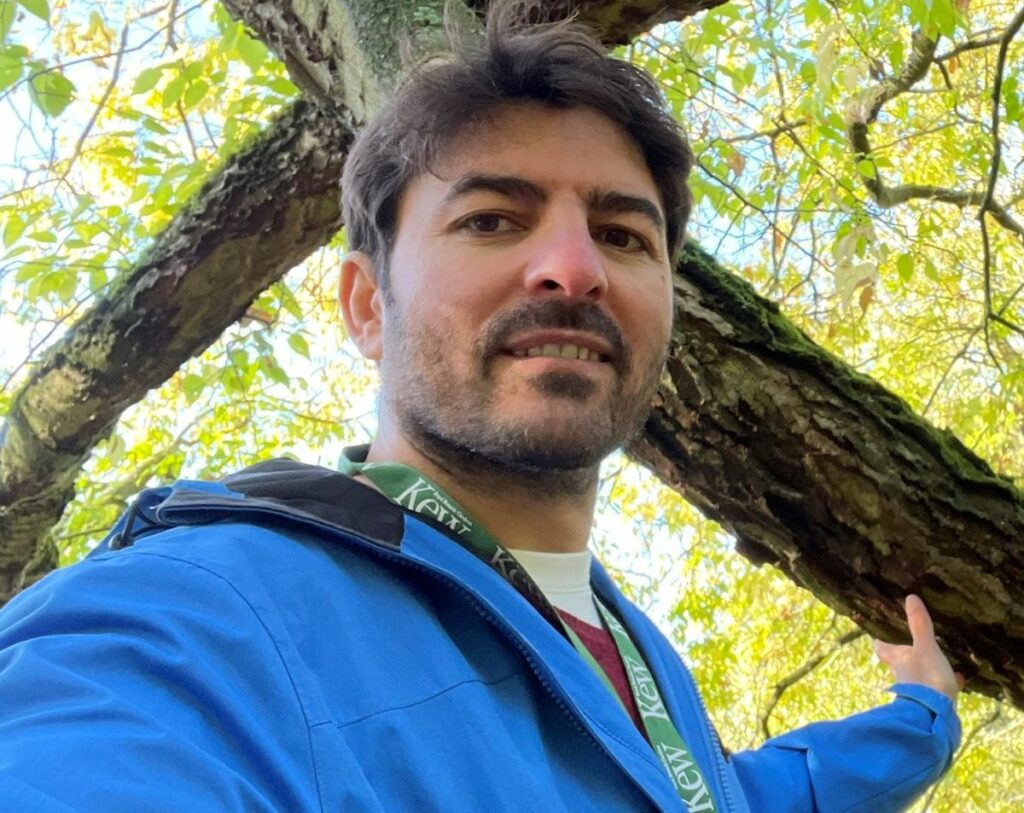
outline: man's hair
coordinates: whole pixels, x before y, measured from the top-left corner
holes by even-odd
[[[346,161],[342,181],[342,204],[349,249],[363,251],[373,259],[383,291],[389,292],[387,267],[396,236],[399,201],[409,182],[431,167],[463,128],[510,104],[535,101],[556,108],[590,108],[623,127],[639,148],[662,198],[670,261],[674,264],[681,250],[692,200],[686,184],[693,156],[678,124],[664,108],[659,86],[645,70],[610,56],[586,28],[570,20],[540,24],[528,22],[529,6],[496,1],[488,15],[485,35],[465,43],[450,35],[452,53],[444,59],[427,61],[413,70],[379,114],[362,129]]]

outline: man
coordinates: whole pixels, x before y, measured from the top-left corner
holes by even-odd
[[[953,705],[958,688],[918,598],[906,603],[914,645],[879,650],[898,678],[892,703],[844,721],[817,724],[771,740],[758,750],[728,756],[717,741],[690,676],[667,641],[620,593],[587,552],[600,461],[640,426],[658,381],[672,324],[671,272],[688,216],[689,153],[646,74],[606,56],[571,26],[521,27],[509,13],[494,13],[485,43],[417,71],[353,149],[343,183],[350,252],[341,269],[340,300],[351,338],[382,374],[379,432],[368,448],[348,450],[343,474],[285,461],[260,464],[220,483],[185,482],[144,493],[96,553],[18,596],[0,615],[0,796],[9,810],[468,811],[632,811],[881,812],[901,809],[948,768],[961,734]]]

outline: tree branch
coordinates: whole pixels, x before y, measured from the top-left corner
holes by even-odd
[[[925,77],[934,60],[937,43],[919,31],[913,34],[912,52],[899,74],[864,92],[861,98],[869,103],[864,110],[848,109],[848,134],[856,160],[870,160],[874,169],[874,177],[862,177],[863,183],[873,199],[881,208],[891,208],[916,199],[932,200],[961,207],[982,205],[987,196],[985,192],[952,189],[933,185],[907,184],[891,187],[884,183],[879,168],[873,159],[873,149],[869,139],[869,127],[877,118],[883,106],[911,88]],[[997,203],[990,196],[986,209],[1002,227],[1024,238],[1024,226],[1015,219],[1005,207]]]
[[[676,273],[676,325],[665,375],[643,434],[627,450],[671,487],[737,537],[737,550],[756,563],[769,563],[874,636],[888,640],[907,640],[901,601],[910,592],[923,596],[955,668],[969,678],[968,688],[1024,706],[1024,604],[1019,600],[1024,568],[1024,495],[948,432],[930,426],[902,400],[818,347],[740,278],[723,270],[712,258],[691,244]]]
[[[14,399],[0,434],[0,602],[22,586],[24,565],[72,496],[74,479],[92,446],[109,433],[123,409],[169,378],[185,360],[207,348],[265,288],[327,241],[340,225],[337,183],[352,134],[339,118],[301,102],[271,124],[266,132],[212,175],[195,200],[180,213],[112,293],[84,315],[40,361]],[[33,567],[40,575],[56,564],[46,553]]]
[[[934,57],[935,63],[941,63],[959,56],[960,54],[971,51],[990,47],[1000,44],[1002,39],[1001,36],[996,36],[974,41],[968,41],[959,45],[948,51]]]
[[[760,725],[763,735],[767,739],[773,736],[769,728],[769,718],[786,692],[791,688],[840,651],[846,646],[866,635],[865,630],[857,629],[846,633],[840,637],[830,649],[823,653],[808,660],[795,670],[775,684],[772,696],[760,718]]]
[[[1013,18],[1000,38],[1000,43],[994,77],[992,94],[991,135],[993,143],[993,154],[986,189],[980,205],[978,217],[983,245],[984,304],[984,320],[986,346],[991,357],[997,368],[1001,366],[989,343],[989,323],[995,321],[1023,335],[1023,330],[1000,314],[996,314],[992,306],[991,278],[992,274],[992,256],[990,239],[985,214],[991,211],[998,221],[994,201],[995,188],[1000,170],[1002,151],[1002,142],[999,135],[1001,96],[1006,61],[1009,45],[1024,23],[1024,7],[1022,7]]]

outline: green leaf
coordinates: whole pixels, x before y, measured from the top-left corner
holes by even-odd
[[[272,356],[262,356],[260,359],[260,366],[263,373],[272,381],[286,385],[290,383],[289,377]]]
[[[931,3],[927,0],[907,0],[906,4],[910,14],[910,20],[912,24],[918,27],[924,27],[930,22],[931,12]]]
[[[914,256],[908,253],[903,253],[898,256],[896,262],[897,270],[900,280],[905,283],[910,281],[913,275],[914,269]]]
[[[799,71],[801,79],[808,85],[814,85],[817,78],[817,70],[813,61],[809,60],[806,60],[801,63]]]
[[[958,16],[953,4],[952,0],[932,0],[931,7],[931,20],[936,26],[941,34],[950,38],[954,35],[957,23]]]
[[[187,80],[184,75],[179,74],[166,85],[163,92],[161,100],[162,107],[166,109],[174,106],[180,99],[186,87]]]
[[[305,338],[300,333],[295,333],[290,336],[288,342],[289,346],[297,353],[305,358],[310,359],[310,352],[308,344]]]
[[[14,244],[25,230],[26,224],[17,214],[11,213],[8,217],[5,223],[3,233],[3,242],[5,247],[9,247]]]
[[[199,78],[208,68],[207,64],[203,61],[196,61],[187,64],[182,71],[182,75],[190,82]]]
[[[27,50],[20,46],[9,46],[0,51],[0,91],[6,90],[21,78],[24,66],[24,59],[27,54]]]
[[[240,35],[243,33],[244,27],[241,22],[237,22],[228,18],[223,23],[218,20],[218,26],[224,30],[220,41],[218,47],[221,53],[226,54],[234,50]],[[222,8],[218,5],[218,9]]]
[[[121,145],[114,145],[97,151],[97,154],[105,155],[112,158],[133,159],[135,156],[134,152],[128,148]]]
[[[298,95],[299,89],[287,77],[275,77],[264,83],[266,87],[282,96],[291,97]]]
[[[89,270],[89,291],[94,294],[100,291],[106,284],[108,280],[105,269],[99,268],[93,268]]]
[[[245,349],[241,348],[237,348],[230,351],[228,355],[232,366],[239,371],[244,371],[248,369],[249,365],[249,358]]]
[[[171,131],[154,118],[147,116],[142,119],[142,126],[149,131],[164,135],[170,134]]]
[[[20,0],[20,5],[33,14],[45,22],[49,23],[49,9],[47,0]]]
[[[0,0],[0,42],[5,41],[15,17],[16,4],[13,0]]]
[[[70,302],[74,296],[77,289],[77,276],[70,270],[65,270],[59,277],[59,284],[56,291],[61,302],[65,303]]]
[[[55,243],[57,240],[56,236],[52,231],[47,230],[43,231],[39,231],[28,234],[28,238],[38,242],[49,243]]]
[[[32,100],[41,111],[49,117],[57,117],[64,111],[71,102],[75,87],[73,83],[65,77],[63,73],[54,68],[36,74],[30,82],[30,95]]]
[[[856,168],[859,174],[864,177],[869,178],[876,178],[876,170],[873,161],[866,159],[862,159],[857,162]]]
[[[69,216],[69,220],[74,221],[78,219],[84,212],[95,204],[95,199],[91,196],[87,194],[76,194],[76,206]]]
[[[293,292],[283,283],[276,283],[273,289],[277,296],[283,308],[298,321],[304,318],[304,312],[301,305],[296,298]]]
[[[702,32],[706,37],[710,37],[716,39],[725,39],[729,33],[727,28],[724,23],[712,16],[709,15],[704,18],[704,22],[702,26]]]
[[[149,68],[142,71],[136,79],[132,92],[133,95],[145,93],[153,89],[158,83],[162,75],[162,68]]]
[[[205,96],[210,86],[205,81],[199,80],[192,83],[185,92],[183,96],[183,101],[185,109],[191,109]]]
[[[30,261],[25,262],[18,271],[15,277],[16,282],[22,283],[35,278],[51,269],[58,258],[54,255],[47,255]]]
[[[819,0],[808,0],[804,4],[804,19],[806,24],[810,25],[818,19],[828,19],[830,11],[823,1]]]
[[[1001,96],[1006,118],[1008,122],[1016,121],[1020,118],[1021,106],[1021,102],[1020,97],[1017,92],[1018,81],[1016,75],[1011,74],[1004,79],[1001,89]]]
[[[1005,118],[1007,122],[1017,122],[1021,117],[1022,106],[1020,97],[1015,93],[1008,95],[1004,95],[1004,100]]]
[[[196,397],[206,386],[206,380],[201,376],[194,374],[187,374],[182,383],[183,389],[188,400],[192,402]]]
[[[266,60],[268,53],[267,48],[260,42],[244,34],[239,39],[236,48],[238,55],[251,71],[256,71]]]

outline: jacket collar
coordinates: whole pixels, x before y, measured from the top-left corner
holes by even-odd
[[[115,527],[103,546],[114,550],[129,546],[138,536],[150,531],[177,525],[199,525],[230,519],[249,517],[260,520],[326,527],[395,550],[400,548],[405,526],[405,516],[401,508],[375,490],[347,476],[326,468],[285,459],[274,459],[255,464],[216,482],[179,480],[171,486],[144,491]]]

